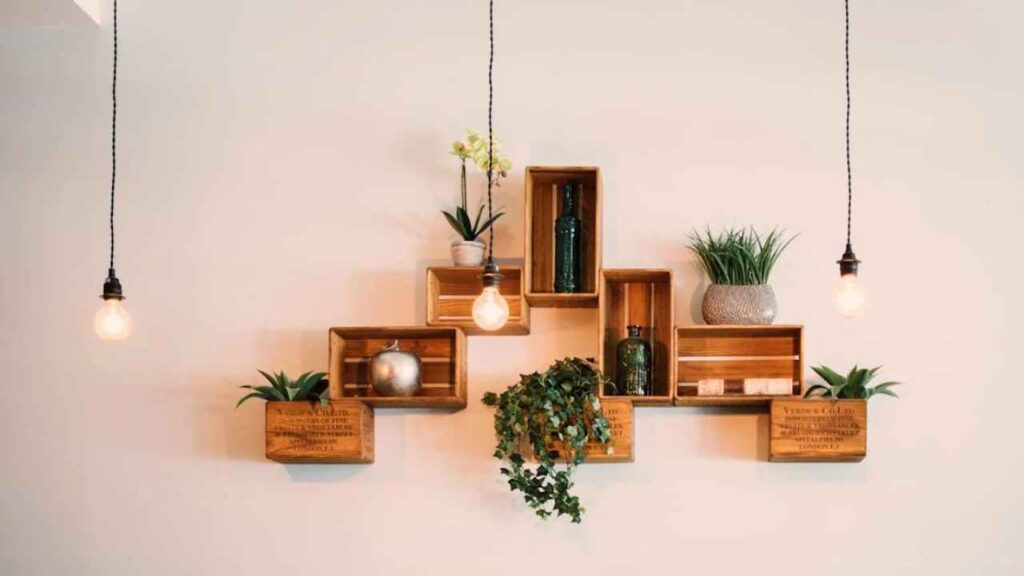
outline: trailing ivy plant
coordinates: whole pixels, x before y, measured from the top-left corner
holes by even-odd
[[[571,495],[573,472],[585,459],[584,446],[590,441],[608,445],[611,438],[609,422],[602,413],[597,391],[609,383],[592,361],[585,361],[578,358],[568,358],[555,362],[546,372],[521,375],[519,382],[500,394],[489,392],[482,398],[483,404],[496,408],[495,425],[497,445],[493,456],[508,463],[500,473],[507,477],[510,490],[522,492],[525,502],[541,517],[546,519],[553,514],[570,516],[574,523],[579,523],[584,510],[577,496]],[[534,466],[526,462],[531,456],[537,460]],[[606,451],[613,453],[610,444]]]
[[[259,386],[243,385],[239,387],[253,391],[241,398],[236,405],[236,408],[250,398],[259,398],[268,401],[308,401],[319,400],[321,405],[326,405],[329,401],[327,390],[327,383],[324,379],[325,373],[321,372],[306,372],[294,381],[283,372],[271,375],[259,369],[259,373],[271,384]]]
[[[901,383],[890,381],[871,386],[867,385],[877,374],[881,367],[867,369],[856,366],[844,377],[826,366],[811,367],[828,385],[817,384],[810,387],[805,394],[805,399],[813,396],[834,399],[869,399],[878,393],[899,398],[890,388]]]

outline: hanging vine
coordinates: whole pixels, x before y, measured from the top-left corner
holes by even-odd
[[[546,519],[553,514],[571,516],[573,523],[579,523],[584,512],[578,497],[571,493],[575,468],[585,460],[584,446],[590,441],[607,445],[608,454],[612,454],[610,424],[601,411],[601,402],[596,392],[610,383],[592,363],[578,358],[566,358],[555,363],[546,372],[522,375],[519,382],[500,394],[487,392],[482,399],[484,404],[496,408],[495,427],[497,442],[494,456],[508,464],[500,469],[513,492],[522,492],[525,502],[541,517]],[[527,464],[527,458],[532,456],[536,461],[535,465]]]

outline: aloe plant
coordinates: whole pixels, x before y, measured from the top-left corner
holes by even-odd
[[[817,384],[810,387],[803,397],[808,398],[813,396],[835,399],[869,399],[878,393],[899,398],[891,388],[901,383],[889,381],[869,387],[870,381],[876,376],[881,367],[867,369],[854,366],[847,375],[843,376],[826,366],[811,367],[827,384]]]
[[[728,229],[714,235],[708,228],[703,234],[695,232],[690,235],[690,248],[695,251],[713,283],[724,285],[758,285],[767,284],[771,273],[780,256],[796,236],[784,240],[784,231],[774,230],[763,237],[754,228]]]
[[[259,373],[271,384],[258,386],[243,385],[239,388],[253,390],[238,401],[236,408],[246,401],[251,398],[259,398],[269,401],[306,401],[319,400],[322,406],[328,404],[327,382],[323,380],[325,373],[321,372],[306,372],[294,381],[283,372],[271,375],[259,369]]]

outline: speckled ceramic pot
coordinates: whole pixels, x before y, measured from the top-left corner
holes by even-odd
[[[729,285],[711,284],[703,297],[702,313],[706,323],[712,325],[730,324],[749,325],[767,325],[772,323],[776,315],[777,305],[774,293],[770,285]]]

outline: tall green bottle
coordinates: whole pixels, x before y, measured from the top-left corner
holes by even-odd
[[[555,222],[555,284],[554,288],[556,293],[574,293],[582,291],[582,223],[577,214],[581,184],[576,181],[569,181],[562,187],[562,208],[561,213]]]
[[[640,337],[641,327],[636,325],[627,326],[628,337],[619,343],[617,349],[617,362],[616,381],[620,394],[634,396],[646,396],[652,394],[651,383],[651,374],[652,356],[650,344]]]

